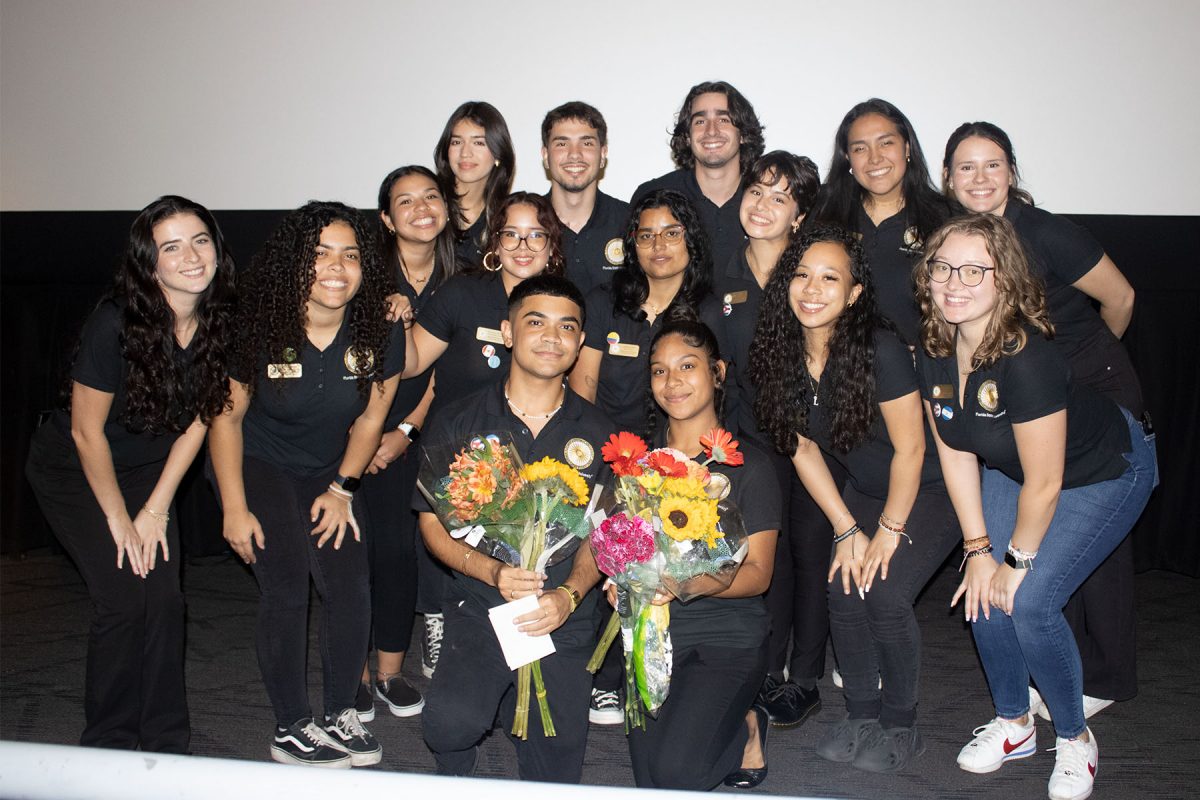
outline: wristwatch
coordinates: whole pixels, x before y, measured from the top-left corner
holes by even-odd
[[[570,612],[573,613],[577,608],[581,598],[577,590],[572,587],[568,584],[564,583],[555,588],[557,589],[565,591],[570,598],[571,602]]]
[[[345,492],[352,494],[357,491],[361,484],[361,480],[358,478],[343,476],[339,474],[333,482],[336,485]]]
[[[1014,554],[1013,550],[1009,549],[1005,554],[1004,563],[1014,569],[1031,569],[1033,565],[1033,558],[1020,558]]]
[[[397,430],[403,433],[408,439],[410,443],[415,443],[420,436],[420,430],[417,426],[410,422],[404,421],[397,426]]]

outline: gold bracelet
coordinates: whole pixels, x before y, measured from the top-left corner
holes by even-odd
[[[573,613],[577,608],[579,600],[576,591],[572,588],[565,584],[562,584],[556,587],[557,590],[562,590],[567,593],[570,601],[570,609],[569,613]]]
[[[143,510],[153,518],[165,524],[169,523],[169,519],[170,517],[169,512],[156,512],[147,505],[143,505]]]
[[[461,565],[459,570],[462,574],[466,575],[466,568],[467,562],[471,556],[475,551],[471,549],[467,549],[464,554]]]

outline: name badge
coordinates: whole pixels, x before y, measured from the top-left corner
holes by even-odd
[[[499,330],[481,326],[477,328],[476,335],[477,340],[489,342],[504,345],[503,333]]]
[[[610,355],[635,358],[639,355],[640,349],[638,345],[632,344],[615,342],[609,344],[608,351]]]
[[[268,364],[267,369],[268,377],[272,379],[287,378],[298,378],[302,377],[302,365],[298,363],[283,363],[279,364]]]
[[[748,297],[748,292],[745,290],[724,294],[724,303],[729,304],[739,304],[747,301]]]
[[[946,399],[953,398],[954,394],[952,385],[948,384],[937,384],[932,387],[931,394],[934,399]]]

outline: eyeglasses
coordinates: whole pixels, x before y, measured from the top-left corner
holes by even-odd
[[[656,233],[649,230],[641,230],[637,231],[634,238],[636,247],[640,249],[651,249],[660,236],[667,247],[683,241],[685,230],[683,225],[671,225]]]
[[[986,272],[994,270],[994,268],[969,264],[965,264],[958,267],[952,267],[949,263],[938,260],[928,261],[927,268],[931,280],[938,283],[947,283],[952,273],[957,273],[959,281],[965,287],[975,287],[980,285],[984,279]]]
[[[537,230],[532,231],[523,237],[514,230],[504,229],[499,232],[499,246],[506,251],[516,251],[523,241],[531,252],[540,252],[546,248],[549,237],[545,231]]]

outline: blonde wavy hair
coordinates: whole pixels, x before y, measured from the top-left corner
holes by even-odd
[[[972,371],[992,365],[1003,356],[1016,354],[1022,350],[1027,340],[1026,326],[1032,326],[1048,339],[1053,338],[1054,329],[1047,312],[1044,285],[1040,277],[1032,273],[1024,248],[1011,224],[1003,217],[985,213],[954,217],[927,238],[923,256],[914,267],[913,278],[922,315],[920,338],[925,351],[933,357],[953,356],[954,326],[947,322],[932,298],[928,263],[952,234],[981,237],[993,262],[997,300],[981,342],[971,358]]]

